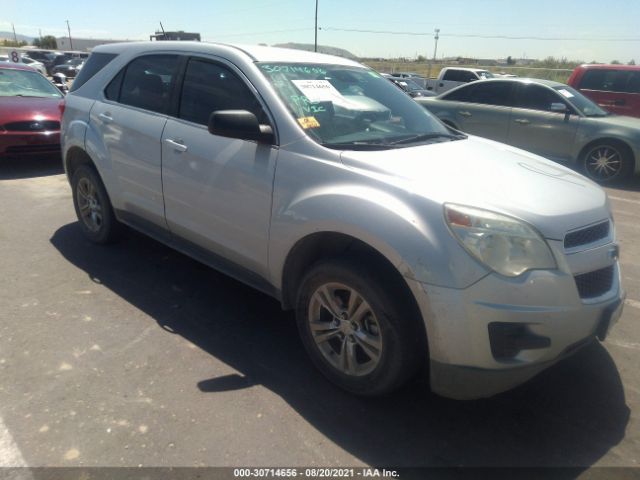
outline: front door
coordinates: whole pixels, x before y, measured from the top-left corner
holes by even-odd
[[[248,110],[256,114],[261,123],[270,123],[255,93],[239,72],[233,67],[214,60],[191,58],[187,64],[177,117],[169,119],[162,135],[163,164],[162,171],[166,217],[170,230],[179,236],[238,265],[267,278],[267,255],[273,184],[278,148],[252,141],[212,135],[207,128],[210,113],[219,110]]]
[[[557,161],[571,161],[574,141],[580,119],[571,105],[563,100],[561,94],[550,88],[541,85],[521,83],[517,88],[515,101],[510,120],[508,139],[509,144]],[[563,103],[567,109],[567,113],[562,113],[553,112],[551,106],[551,104]]]

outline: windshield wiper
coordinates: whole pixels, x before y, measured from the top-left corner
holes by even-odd
[[[452,141],[455,140],[465,139],[468,137],[464,134],[460,134],[436,133],[429,133],[423,134],[416,135],[398,140],[388,143],[388,145],[395,145],[402,144],[411,143],[429,140],[433,139],[442,138],[448,139]]]
[[[374,142],[360,141],[354,141],[352,142],[333,143],[327,142],[321,144],[324,146],[330,148],[340,148],[358,150],[382,150],[391,148],[395,148],[390,144],[386,143],[382,143],[378,141]]]

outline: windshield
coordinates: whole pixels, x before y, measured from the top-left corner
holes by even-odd
[[[56,87],[39,73],[30,71],[4,68],[0,68],[0,97],[10,97],[14,96],[33,97],[43,97],[62,98],[62,95]]]
[[[423,90],[423,88],[415,82],[412,80],[408,79],[404,79],[400,82],[404,82],[408,91],[412,91]]]
[[[355,149],[377,149],[396,148],[422,143],[453,140],[466,137],[452,133],[428,112],[377,72],[367,68],[327,64],[316,64],[258,63],[260,70],[271,83],[293,116],[309,136],[328,148]]]
[[[488,71],[478,71],[477,74],[480,79],[486,79],[495,78],[494,74]]]
[[[560,85],[553,88],[564,97],[570,103],[585,116],[590,117],[598,117],[610,115],[610,113],[602,109],[596,104],[576,90],[566,85]]]

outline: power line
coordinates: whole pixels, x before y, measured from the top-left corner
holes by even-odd
[[[558,41],[596,41],[600,42],[604,41],[613,42],[640,42],[640,37],[557,37],[535,36],[521,36],[499,35],[471,34],[447,33],[441,33],[440,37],[471,38],[494,39],[523,40]],[[320,27],[320,30],[360,33],[397,35],[424,36],[432,36],[434,33],[426,32],[417,32],[376,30],[356,29],[350,29],[330,27]]]
[[[215,35],[213,36],[220,37],[226,37],[245,36],[260,35],[276,33],[283,33],[301,31],[306,31],[313,30],[313,27],[308,27],[306,28],[289,29],[255,32],[237,33],[231,34]]]

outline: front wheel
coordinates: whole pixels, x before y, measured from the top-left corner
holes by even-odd
[[[627,149],[623,146],[613,142],[608,142],[604,143],[600,143],[590,148],[583,157],[583,168],[588,177],[599,183],[610,183],[628,178],[633,172],[633,162]]]
[[[303,279],[298,296],[297,309],[297,324],[304,345],[316,367],[331,381],[347,391],[363,395],[379,395],[398,388],[415,374],[420,364],[422,342],[417,326],[419,322],[401,302],[402,295],[396,295],[398,288],[385,288],[383,276],[354,262],[344,261],[326,261],[315,265]]]

